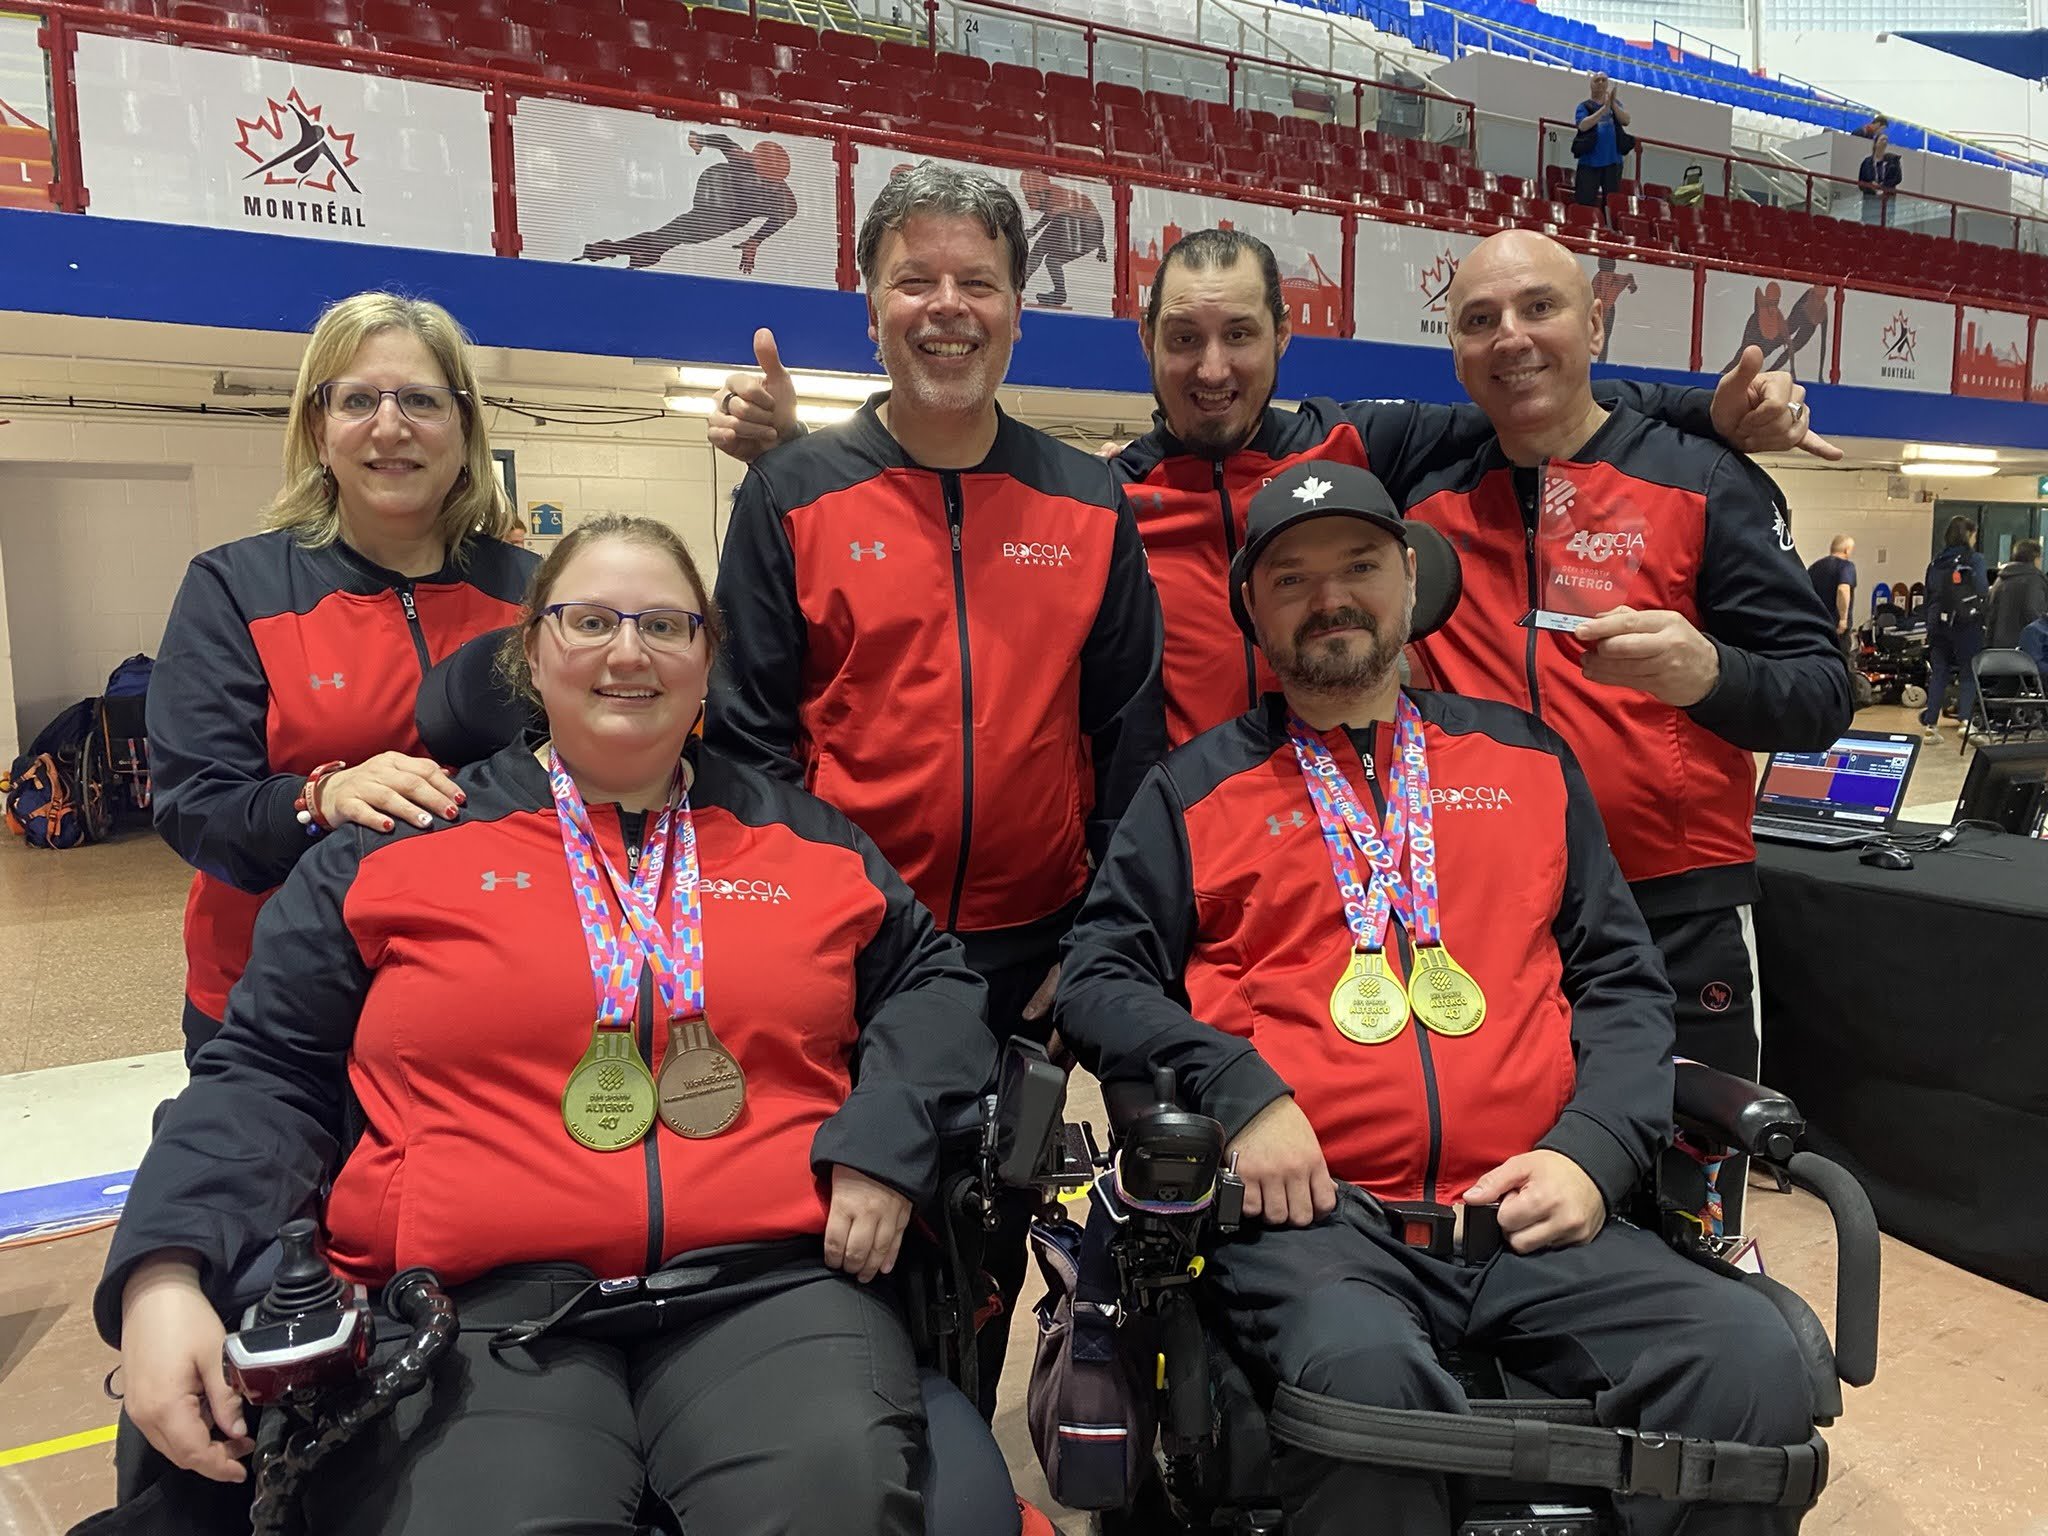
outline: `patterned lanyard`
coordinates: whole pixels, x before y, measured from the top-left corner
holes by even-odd
[[[549,772],[563,844],[598,994],[598,1029],[631,1029],[638,998],[638,974],[643,957],[653,970],[664,1008],[670,1020],[701,1017],[704,1011],[702,910],[696,838],[687,793],[666,803],[643,845],[644,856],[629,880],[622,881],[593,833],[583,799],[551,748]],[[676,877],[668,886],[669,922],[663,924],[660,911],[663,881],[671,844],[676,845]],[[625,915],[624,928],[614,919],[607,888]]]
[[[1324,838],[1356,950],[1382,952],[1390,913],[1399,915],[1421,945],[1438,944],[1441,930],[1426,752],[1419,710],[1405,693],[1399,696],[1396,718],[1396,762],[1388,787],[1384,832],[1375,826],[1371,813],[1351,790],[1342,768],[1313,729],[1297,716],[1288,717],[1289,735]],[[1374,871],[1369,885],[1361,885],[1356,855],[1363,852]],[[1401,873],[1405,853],[1408,879]]]

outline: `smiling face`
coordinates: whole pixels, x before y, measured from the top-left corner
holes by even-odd
[[[1290,340],[1290,331],[1274,319],[1259,262],[1242,253],[1229,265],[1196,268],[1173,261],[1160,278],[1162,290],[1156,321],[1141,328],[1141,342],[1150,365],[1155,397],[1172,433],[1195,451],[1220,457],[1241,449],[1256,433],[1276,386],[1278,364]]]
[[[1603,326],[1588,280],[1570,252],[1550,239],[1527,231],[1507,231],[1484,240],[1460,266],[1448,292],[1455,371],[1470,396],[1503,435],[1526,437],[1551,432],[1585,416],[1593,407],[1589,366],[1601,349]]]
[[[1414,560],[1402,542],[1381,528],[1341,514],[1302,522],[1279,534],[1262,553],[1242,593],[1259,645],[1286,689],[1328,696],[1348,696],[1373,692],[1391,676],[1408,637],[1414,598]]]
[[[1013,346],[1020,335],[1021,299],[1010,282],[1011,258],[1003,236],[990,234],[977,217],[929,213],[913,215],[882,238],[869,297],[870,337],[876,341],[892,387],[892,402],[931,414],[966,415],[989,408],[1007,371]]]
[[[458,404],[440,424],[426,425],[407,418],[394,398],[381,398],[374,414],[364,421],[340,421],[321,409],[315,411],[314,434],[318,459],[333,474],[343,527],[382,538],[418,536],[432,526],[464,466],[467,417]],[[351,391],[399,390],[409,385],[448,387],[450,383],[430,349],[411,331],[393,328],[370,335],[328,384],[331,398]]]
[[[701,629],[683,650],[647,645],[636,623],[623,623],[605,644],[576,646],[555,617],[543,617],[526,634],[526,655],[535,689],[546,712],[550,734],[566,761],[584,765],[679,753],[704,705],[712,648],[708,632]],[[667,551],[637,539],[606,536],[577,548],[539,600],[542,608],[561,603],[597,603],[625,613],[674,608],[704,614],[707,600]]]

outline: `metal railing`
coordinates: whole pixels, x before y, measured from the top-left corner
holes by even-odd
[[[973,159],[1007,169],[1042,168],[1049,173],[1107,183],[1115,216],[1116,316],[1133,318],[1140,295],[1132,269],[1131,193],[1150,186],[1238,203],[1329,214],[1341,220],[1343,281],[1338,334],[1355,334],[1354,267],[1361,225],[1379,223],[1476,236],[1492,233],[1493,226],[1471,217],[1388,209],[1216,180],[1004,149],[937,136],[853,126],[779,110],[728,107],[709,101],[612,86],[590,84],[191,22],[139,17],[49,0],[17,0],[24,10],[45,18],[41,36],[48,62],[57,176],[51,197],[63,213],[82,214],[91,199],[82,179],[77,88],[72,52],[80,32],[101,32],[473,88],[488,121],[494,216],[493,247],[500,257],[518,257],[521,247],[512,118],[521,100],[564,99],[687,121],[714,121],[830,142],[835,146],[838,209],[837,286],[846,291],[858,286],[853,257],[853,187],[857,145]],[[1595,232],[1557,231],[1565,246],[1585,253],[1691,271],[1694,293],[1690,367],[1702,366],[1703,308],[1709,271],[1758,272],[1758,263],[1709,258],[1688,252],[1645,251]],[[1952,307],[1959,336],[1965,304],[2048,320],[2048,301],[2037,305],[1889,282],[1881,276],[1856,282],[1857,289],[1941,303]],[[1844,290],[1842,277],[1769,264],[1761,269],[1786,282],[1824,286],[1833,292],[1836,345],[1830,349],[1831,378],[1838,379]],[[2036,325],[2030,325],[2027,364],[2031,376]]]
[[[1746,201],[1843,221],[1876,224],[2006,249],[2048,251],[2048,221],[2019,212],[1913,193],[1895,192],[1887,198],[1868,198],[1859,182],[1791,164],[1639,137],[1628,163],[1631,182],[1676,187],[1691,166],[1702,166],[1707,196]],[[1570,150],[1575,124],[1547,117],[1538,122],[1537,179],[1546,186],[1551,168],[1575,166]]]

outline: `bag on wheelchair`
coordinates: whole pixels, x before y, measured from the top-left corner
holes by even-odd
[[[1084,1228],[1063,1214],[1034,1220],[1029,1236],[1048,1290],[1036,1307],[1039,1335],[1028,1395],[1028,1417],[1035,1450],[1054,1498],[1071,1509],[1104,1510],[1126,1508],[1149,1473],[1156,1427],[1155,1384],[1145,1378],[1130,1331],[1121,1328],[1120,1275],[1110,1244],[1113,1224],[1097,1213]]]
[[[80,787],[74,770],[69,772],[55,755],[43,752],[15,777],[7,799],[7,813],[11,823],[20,827],[28,846],[63,850],[77,847],[87,840]]]

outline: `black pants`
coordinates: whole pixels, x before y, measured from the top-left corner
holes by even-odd
[[[1282,1383],[1364,1405],[1464,1412],[1464,1392],[1437,1361],[1437,1350],[1468,1338],[1495,1348],[1506,1367],[1554,1394],[1592,1399],[1602,1423],[1768,1445],[1803,1443],[1812,1432],[1810,1388],[1796,1342],[1777,1311],[1758,1291],[1683,1259],[1650,1234],[1613,1221],[1587,1245],[1523,1256],[1504,1251],[1482,1267],[1435,1259],[1395,1242],[1355,1189],[1344,1185],[1337,1212],[1308,1229],[1259,1228],[1216,1248],[1207,1269],[1235,1344],[1262,1390]],[[1371,1510],[1370,1528],[1416,1536],[1456,1530],[1446,1478],[1345,1463],[1278,1447],[1274,1464],[1292,1536],[1349,1536]],[[1797,1530],[1802,1512],[1759,1506],[1692,1504],[1623,1496],[1615,1508],[1630,1536],[1775,1536]]]
[[[1618,190],[1623,168],[1620,161],[1609,165],[1595,167],[1582,162],[1575,164],[1574,201],[1579,205],[1599,208],[1606,214],[1608,197]]]
[[[644,1483],[669,1504],[690,1536],[836,1536],[851,1531],[917,1536],[924,1534],[925,1420],[908,1333],[883,1294],[831,1274],[717,1311],[677,1330],[623,1343],[554,1336],[492,1355],[487,1331],[465,1331],[441,1362],[432,1382],[310,1476],[302,1498],[309,1536],[440,1536],[461,1530],[521,1536],[631,1536]],[[480,1314],[489,1304],[471,1295],[458,1300]]]
[[[1028,1231],[1036,1199],[1027,1191],[999,1191],[998,1226],[988,1237],[983,1262],[1003,1301],[1003,1313],[983,1327],[976,1340],[979,1375],[979,1405],[984,1417],[992,1421],[996,1405],[996,1393],[1005,1358],[1010,1327],[1027,1269]],[[988,1023],[999,1045],[1018,1034],[1044,1044],[1052,1033],[1051,1011],[1036,1021],[1025,1021],[1022,1011],[1058,959],[1057,947],[1018,963],[986,969],[982,974],[988,988]]]
[[[1760,1025],[1754,937],[1750,908],[1745,906],[1647,919],[1651,935],[1661,954],[1676,997],[1677,1054],[1746,1079],[1755,1079],[1760,1067]],[[1715,1183],[1723,1205],[1724,1231],[1731,1235],[1742,1233],[1747,1158],[1724,1159]]]

